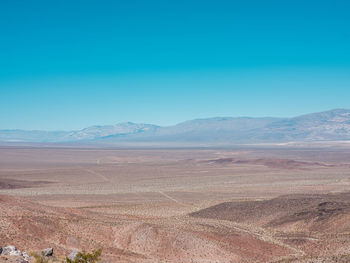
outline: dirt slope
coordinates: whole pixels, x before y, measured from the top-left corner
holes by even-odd
[[[66,255],[72,248],[90,250],[102,247],[104,251],[104,262],[153,262],[157,261],[180,262],[244,262],[267,261],[295,253],[290,248],[263,238],[255,233],[251,233],[220,220],[205,220],[188,217],[152,218],[134,218],[126,216],[113,216],[80,209],[70,209],[45,206],[20,198],[1,195],[0,200],[0,236],[2,244],[15,244],[20,250],[25,251],[41,249],[54,246],[56,253]]]

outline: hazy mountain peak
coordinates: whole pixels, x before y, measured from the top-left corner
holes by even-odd
[[[322,112],[303,115],[291,118],[278,118],[268,117],[264,118],[242,117],[219,117],[195,119],[183,122],[173,126],[163,127],[151,124],[127,122],[118,123],[114,125],[95,125],[80,130],[72,131],[52,131],[54,132],[40,131],[6,130],[0,131],[0,141],[46,142],[88,141],[92,142],[96,140],[106,143],[131,142],[171,142],[220,143],[229,143],[233,144],[240,143],[265,142],[303,141],[322,140],[350,140],[350,110],[344,109],[333,109],[333,110]]]

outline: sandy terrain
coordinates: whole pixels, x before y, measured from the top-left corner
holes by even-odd
[[[330,262],[345,262],[350,245],[350,180],[350,147],[327,145],[320,147],[288,147],[248,147],[233,149],[154,149],[150,150],[126,149],[0,147],[0,246],[12,244],[23,250],[33,250],[54,247],[57,254],[65,255],[75,248],[89,250],[103,247],[104,262],[311,262],[319,257]]]

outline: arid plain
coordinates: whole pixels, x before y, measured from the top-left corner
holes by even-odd
[[[350,251],[350,146],[341,143],[315,145],[294,145],[234,147],[225,149],[105,149],[80,147],[0,147],[0,245],[14,245],[23,250],[37,250],[52,246],[58,255],[67,255],[72,249],[87,250],[103,248],[103,262],[348,262]]]

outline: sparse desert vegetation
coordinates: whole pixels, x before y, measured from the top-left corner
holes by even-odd
[[[111,149],[4,147],[0,149],[0,245],[14,244],[22,251],[39,251],[45,247],[54,247],[56,257],[48,258],[38,254],[36,262],[64,262],[66,256],[73,250],[92,251],[103,247],[103,254],[83,254],[91,261],[94,256],[102,262],[228,262],[308,262],[347,262],[350,251],[350,202],[349,185],[350,149],[345,146],[307,147],[248,147],[236,149],[151,149],[137,150],[133,149],[115,150]]]
[[[66,262],[69,263],[96,263],[100,261],[100,258],[102,253],[102,249],[99,249],[95,250],[90,253],[84,251],[82,252],[78,252],[75,256],[75,257],[71,259],[68,257],[66,258]]]

